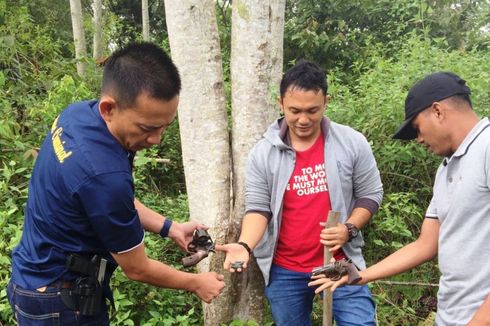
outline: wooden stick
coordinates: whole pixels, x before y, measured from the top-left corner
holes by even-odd
[[[332,326],[333,317],[332,306],[332,293],[330,289],[323,290],[323,326]],[[340,212],[330,211],[328,215],[325,228],[336,226],[339,222]],[[332,253],[329,250],[330,247],[324,246],[324,265],[329,264],[332,257]]]
[[[374,283],[384,284],[391,285],[400,285],[413,286],[432,287],[439,287],[439,284],[434,283],[430,283],[412,282],[396,281],[392,281],[376,280],[378,281],[374,281]]]
[[[165,164],[170,163],[170,159],[164,158],[148,158],[151,160],[155,160],[156,163],[161,163]],[[140,157],[136,156],[133,158],[136,160]]]

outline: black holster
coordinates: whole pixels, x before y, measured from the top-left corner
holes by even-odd
[[[64,304],[70,309],[80,312],[81,315],[87,315],[87,316],[99,314],[105,304],[105,299],[103,286],[97,278],[100,266],[101,256],[95,255],[89,260],[81,256],[74,254],[70,254],[67,260],[67,268],[71,271],[82,275],[75,280],[74,288],[61,289],[61,298]]]

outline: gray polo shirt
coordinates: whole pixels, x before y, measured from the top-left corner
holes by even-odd
[[[453,155],[445,159],[438,169],[433,190],[433,197],[426,213],[427,218],[438,218],[440,223],[438,250],[439,267],[441,272],[438,296],[438,310],[436,320],[436,325],[466,325],[486,298],[490,293],[490,124],[488,118],[484,118],[473,128]]]

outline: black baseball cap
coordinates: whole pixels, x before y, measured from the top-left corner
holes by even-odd
[[[445,99],[454,95],[463,94],[471,94],[471,92],[465,81],[454,73],[448,72],[437,72],[427,76],[415,84],[410,90],[405,101],[405,120],[392,138],[407,140],[413,139],[417,137],[417,131],[413,128],[411,124],[416,115],[430,106],[435,102]]]

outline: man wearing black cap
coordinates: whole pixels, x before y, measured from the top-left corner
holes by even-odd
[[[405,120],[393,138],[408,140],[414,139],[436,154],[444,158],[437,171],[433,192],[433,197],[427,210],[419,238],[373,266],[360,272],[362,277],[361,284],[401,273],[432,259],[437,255],[441,274],[439,286],[436,325],[490,325],[490,142],[490,123],[488,118],[480,119],[472,109],[470,98],[470,90],[463,79],[451,72],[439,72],[427,76],[415,84],[408,94],[405,104]],[[347,276],[335,283],[325,278],[314,280],[310,285],[322,285],[315,291],[319,292],[328,287],[334,289],[347,282]]]

